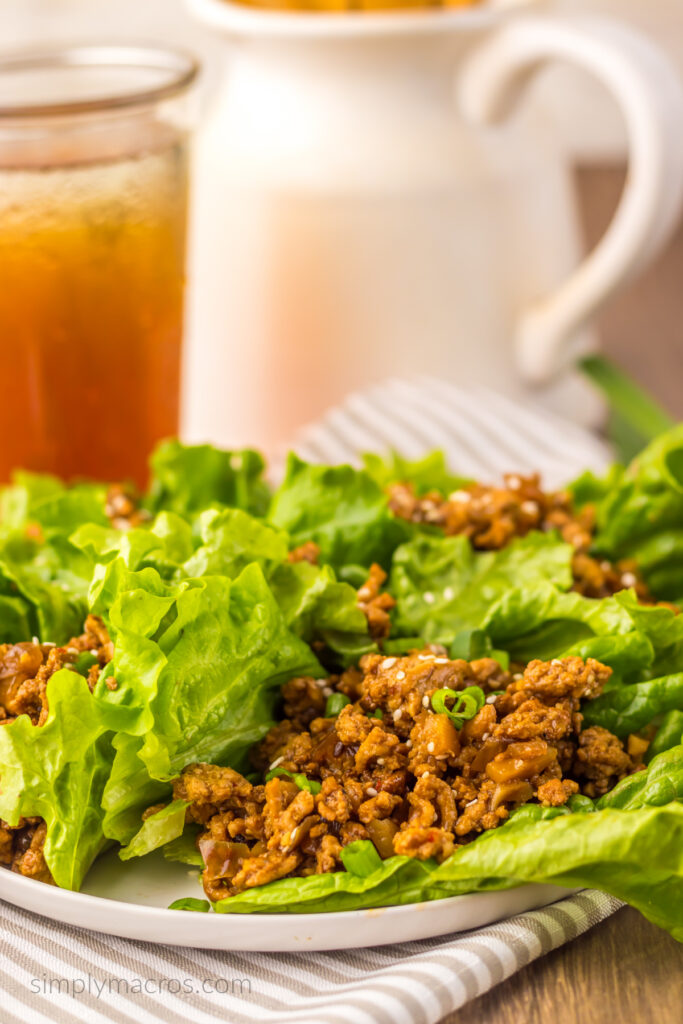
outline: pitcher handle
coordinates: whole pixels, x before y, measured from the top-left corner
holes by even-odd
[[[517,325],[515,342],[520,370],[527,381],[542,383],[573,362],[578,354],[571,340],[600,307],[626,282],[645,268],[654,258],[676,226],[683,206],[683,89],[673,66],[651,42],[628,27],[602,17],[549,19],[532,17],[513,21],[480,46],[467,63],[459,83],[460,102],[466,115],[479,124],[491,124],[506,117],[534,72],[551,57],[580,65],[605,84],[615,97],[623,113],[629,137],[629,165],[627,181],[619,208],[603,239],[572,275],[552,294],[540,299],[522,314]]]

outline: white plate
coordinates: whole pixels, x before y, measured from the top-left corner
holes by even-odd
[[[92,869],[80,894],[21,877],[7,870],[0,870],[0,899],[55,920],[91,930],[148,942],[232,951],[288,952],[304,950],[317,951],[380,945],[417,940],[476,928],[515,914],[549,904],[570,894],[569,890],[551,886],[529,885],[506,891],[465,895],[421,904],[325,914],[231,915],[169,911],[168,904],[182,897],[204,897],[195,871],[154,854],[140,860],[123,863],[113,851],[101,858]]]

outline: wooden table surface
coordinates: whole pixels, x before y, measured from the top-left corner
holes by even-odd
[[[626,907],[579,938],[536,961],[466,1007],[445,1019],[442,1024],[648,1024],[683,1024],[683,947],[632,909]],[[610,304],[600,319],[604,350],[644,385],[674,414],[683,418],[683,226],[656,265]],[[577,175],[587,243],[592,246],[600,236],[618,200],[625,175],[619,168],[582,168]]]
[[[579,938],[529,965],[506,981],[445,1020],[443,1024],[598,1024],[680,1024],[683,1019],[683,946],[629,908],[625,908]]]

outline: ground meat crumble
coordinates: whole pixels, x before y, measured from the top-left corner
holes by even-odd
[[[0,724],[4,724],[23,714],[28,714],[34,725],[43,725],[48,715],[46,688],[49,678],[60,669],[74,665],[83,653],[90,653],[96,660],[89,669],[87,679],[91,691],[97,681],[100,671],[113,657],[113,645],[101,618],[90,614],[86,620],[83,634],[70,640],[65,646],[58,646],[53,643],[42,643],[36,638],[29,642],[0,645]]]
[[[150,519],[150,515],[141,505],[141,497],[132,484],[115,483],[110,485],[107,491],[105,503],[105,512],[113,527],[120,530],[128,530],[142,525]]]
[[[98,616],[89,615],[86,620],[83,634],[70,640],[67,645],[59,647],[51,643],[40,643],[37,638],[30,642],[0,645],[0,726],[5,725],[23,714],[27,714],[35,727],[43,726],[48,716],[46,689],[49,678],[62,668],[74,665],[82,654],[89,653],[96,659],[88,669],[87,682],[92,691],[102,669],[113,657],[113,645],[102,620]],[[0,819],[0,864],[26,876],[47,882],[53,881],[44,859],[43,852],[47,829],[42,817],[21,818],[14,827]]]
[[[593,797],[605,792],[624,776],[642,768],[640,753],[633,757],[616,736],[596,727],[583,730],[579,701],[599,696],[612,671],[593,659],[567,658],[550,662],[535,661],[514,676],[488,657],[474,662],[448,659],[441,649],[433,647],[401,657],[365,656],[359,668],[327,680],[293,679],[284,687],[285,717],[253,751],[254,766],[261,772],[278,769],[301,774],[320,787],[311,793],[284,774],[257,785],[230,768],[204,764],[189,765],[174,783],[174,797],[190,801],[186,819],[202,826],[197,842],[205,863],[203,882],[208,897],[214,901],[279,878],[340,870],[342,847],[358,839],[370,839],[383,859],[396,854],[442,861],[457,847],[505,821],[514,808],[528,801],[558,807],[579,791]],[[447,715],[433,711],[430,697],[445,686],[456,691],[477,684],[487,696],[485,705],[459,729]],[[330,692],[342,693],[350,701],[336,717],[325,717],[325,701]]]
[[[412,522],[429,524],[443,529],[446,535],[465,535],[477,550],[498,550],[513,540],[535,530],[547,532],[556,529],[564,541],[572,545],[575,550],[573,561],[574,589],[587,597],[602,598],[627,588],[634,588],[640,601],[651,602],[651,596],[634,562],[627,559],[614,563],[592,557],[590,553],[595,531],[595,511],[590,505],[576,511],[568,492],[543,492],[538,474],[527,476],[507,474],[501,487],[475,484],[464,486],[446,497],[435,490],[419,498],[410,484],[397,482],[389,490],[389,506],[395,516]]]
[[[386,639],[389,635],[391,627],[390,612],[396,605],[395,599],[387,592],[382,592],[382,588],[387,579],[387,573],[375,562],[370,569],[368,579],[358,590],[358,605],[367,618],[369,632],[372,638],[376,640]]]

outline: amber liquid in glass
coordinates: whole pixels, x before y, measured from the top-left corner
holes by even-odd
[[[186,140],[174,131],[148,126],[123,141],[111,133],[94,157],[80,158],[81,146],[56,141],[46,160],[45,148],[23,144],[8,152],[0,148],[0,479],[7,480],[15,467],[54,473],[64,478],[131,479],[144,486],[148,454],[159,439],[177,433],[183,312],[187,176]]]

